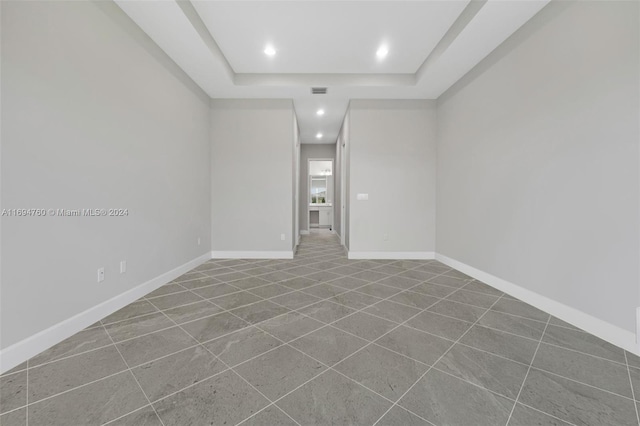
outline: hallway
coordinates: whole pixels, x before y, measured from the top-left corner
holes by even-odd
[[[616,347],[433,260],[418,261],[348,260],[335,233],[303,235],[294,260],[211,260],[50,349],[0,377],[2,392],[0,425],[26,425],[48,425],[202,425],[206,424],[285,425],[524,425],[543,424],[638,425],[635,400],[640,392],[640,359]]]

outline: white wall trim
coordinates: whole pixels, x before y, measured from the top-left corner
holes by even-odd
[[[309,230],[300,230],[300,235],[308,235],[310,234]]]
[[[3,373],[82,330],[100,320],[180,276],[210,259],[210,253],[206,253],[173,269],[101,303],[20,341],[0,351],[0,373]]]
[[[562,320],[588,332],[602,339],[636,354],[640,355],[640,346],[636,341],[636,337],[634,333],[602,320],[569,306],[480,270],[444,255],[437,253],[435,258],[439,261],[512,296],[517,298]]]
[[[293,259],[294,251],[211,251],[211,258],[216,259]]]
[[[361,252],[347,251],[348,259],[375,259],[398,260],[427,260],[436,258],[434,252],[386,252],[381,251],[365,252]]]

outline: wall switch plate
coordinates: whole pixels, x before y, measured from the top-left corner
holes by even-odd
[[[120,272],[121,274],[126,272],[126,261],[124,260],[120,262]]]
[[[358,193],[357,196],[357,200],[368,200],[369,196],[368,197],[368,193]]]
[[[104,268],[99,268],[97,272],[97,282],[99,283],[103,281],[104,281]]]
[[[280,238],[283,242],[285,239],[285,234],[281,234],[280,237]]]

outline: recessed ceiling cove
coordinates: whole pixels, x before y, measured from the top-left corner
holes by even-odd
[[[465,1],[316,1],[302,2],[280,1],[191,1],[194,7],[236,73],[373,73],[414,74],[469,2]],[[375,54],[382,45],[389,50],[383,61]],[[274,48],[276,53],[270,56],[263,54],[266,45]]]

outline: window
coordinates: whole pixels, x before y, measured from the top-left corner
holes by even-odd
[[[327,203],[327,176],[315,177],[311,176],[310,204],[323,204]]]

